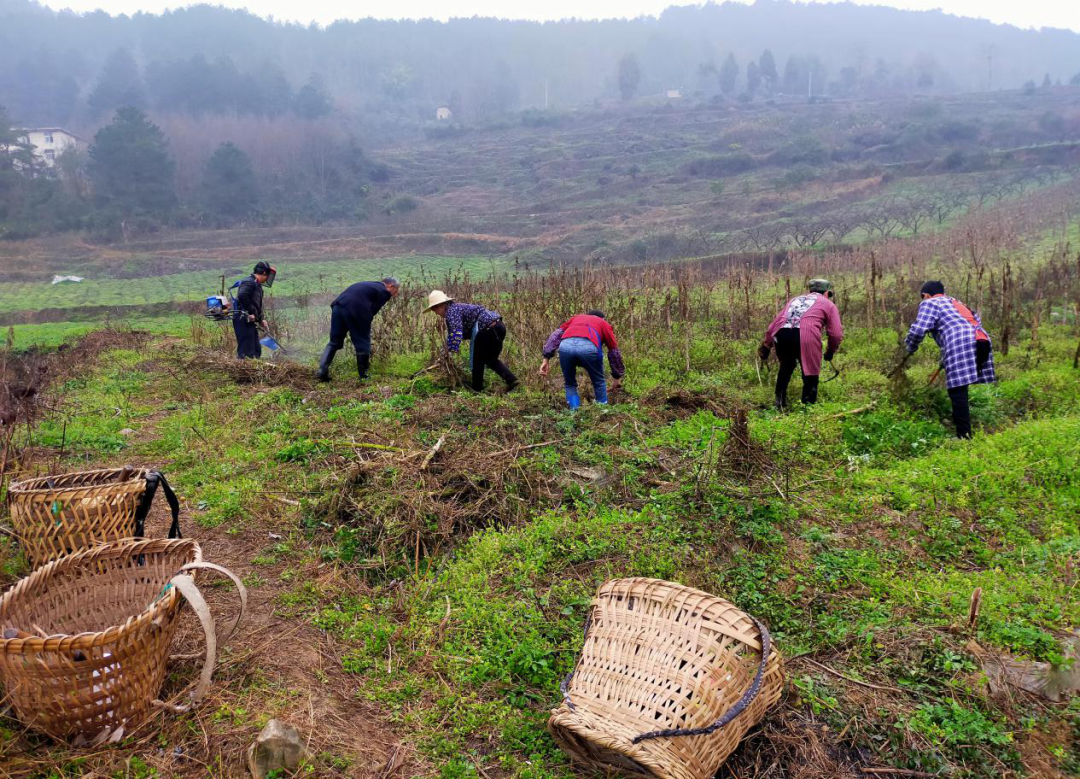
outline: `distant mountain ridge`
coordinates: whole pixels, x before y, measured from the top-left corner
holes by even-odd
[[[0,0],[0,104],[20,123],[92,125],[118,101],[138,99],[157,111],[280,113],[300,105],[303,111],[322,112],[324,94],[344,118],[389,127],[433,120],[435,106],[447,105],[457,121],[479,121],[513,110],[551,107],[564,109],[625,96],[662,95],[669,89],[695,99],[768,97],[778,93],[868,97],[1020,88],[1023,84],[1068,83],[1080,70],[1080,34],[1064,29],[1027,30],[933,11],[910,11],[848,3],[806,4],[777,0],[668,8],[659,18],[538,23],[477,18],[448,21],[340,21],[325,27],[280,23],[240,11],[204,5],[158,14],[57,13],[29,0]],[[632,55],[640,74],[634,84],[619,83],[619,62]],[[759,81],[764,50],[774,55],[776,79]],[[97,92],[110,78],[125,82]]]

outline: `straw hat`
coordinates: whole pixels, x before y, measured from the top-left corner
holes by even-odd
[[[428,297],[428,305],[425,309],[426,312],[441,304],[453,301],[453,298],[447,295],[442,290],[433,290]]]

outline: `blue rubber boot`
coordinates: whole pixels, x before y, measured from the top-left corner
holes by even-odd
[[[565,389],[565,393],[568,404],[570,410],[577,410],[581,405],[581,401],[580,396],[576,388],[566,387]]]

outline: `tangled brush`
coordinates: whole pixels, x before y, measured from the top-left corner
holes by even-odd
[[[250,384],[270,386],[310,386],[312,382],[312,370],[297,363],[288,361],[275,362],[251,359],[239,360],[227,354],[209,349],[201,349],[187,361],[186,367],[195,370],[208,370],[217,372],[230,378],[238,384]]]

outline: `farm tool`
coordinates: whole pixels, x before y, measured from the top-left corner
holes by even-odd
[[[259,325],[258,329],[264,335],[260,340],[260,344],[271,351],[271,353],[276,355],[279,351],[283,355],[287,354],[286,350],[280,344],[269,330]]]

